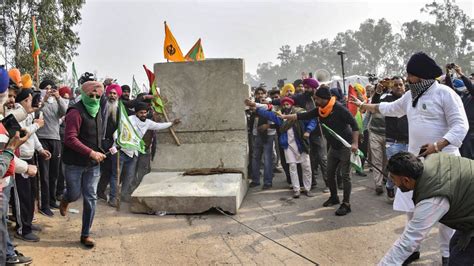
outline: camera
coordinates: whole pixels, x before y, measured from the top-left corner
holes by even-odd
[[[447,69],[454,69],[456,65],[454,64],[456,63],[450,63],[447,65]]]
[[[94,74],[87,72],[86,72],[82,75],[81,76],[78,81],[80,85],[81,85],[88,81],[94,81],[97,79],[94,76]]]

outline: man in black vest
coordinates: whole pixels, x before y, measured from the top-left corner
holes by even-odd
[[[390,157],[387,168],[396,186],[403,192],[413,191],[413,199],[415,206],[413,217],[408,223],[403,233],[378,265],[400,265],[415,251],[431,229],[438,221],[456,231],[450,242],[450,253],[449,262],[443,259],[443,265],[474,265],[474,183],[471,179],[474,175],[474,161],[469,159],[456,156],[445,153],[436,153],[428,156],[423,162],[412,153],[402,152]]]
[[[82,193],[84,204],[82,223],[82,228],[80,242],[85,246],[89,248],[94,247],[95,241],[88,235],[94,218],[97,198],[97,187],[100,176],[100,170],[99,163],[107,157],[101,150],[102,126],[102,121],[100,113],[100,98],[105,90],[101,82],[93,81],[87,81],[82,85],[81,100],[69,108],[65,120],[65,135],[63,155],[63,161],[65,165],[65,170],[66,190],[60,205],[60,212],[62,216],[66,216],[69,202],[77,201]]]

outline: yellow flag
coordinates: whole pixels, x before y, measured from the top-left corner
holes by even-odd
[[[178,62],[185,61],[184,57],[178,44],[166,23],[165,21],[165,31],[164,52],[164,58],[168,59],[169,61]]]

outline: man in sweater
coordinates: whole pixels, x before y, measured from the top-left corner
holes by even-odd
[[[449,247],[450,252],[449,265],[474,265],[474,186],[472,180],[474,173],[474,161],[469,159],[444,153],[436,153],[428,156],[423,162],[413,154],[406,152],[401,152],[391,157],[387,167],[391,177],[398,188],[404,192],[413,191],[413,199],[415,206],[412,219],[408,223],[403,233],[393,246],[381,260],[379,265],[401,265],[414,251],[418,250],[419,245],[428,234],[431,228],[438,222],[456,230],[450,242]]]
[[[50,80],[43,80],[40,85],[40,89],[46,92],[43,101],[43,105],[40,111],[43,113],[44,127],[40,129],[36,133],[43,147],[51,153],[51,159],[47,160],[43,158],[39,158],[39,165],[41,194],[40,211],[43,215],[51,217],[54,215],[50,208],[57,208],[59,207],[56,201],[56,183],[58,178],[61,156],[60,119],[66,114],[67,108],[67,103],[60,95],[54,82]]]
[[[128,202],[133,192],[132,189],[131,184],[137,182],[135,181],[136,175],[136,168],[138,157],[138,151],[130,149],[123,148],[119,151],[120,157],[120,169],[122,185],[121,192],[122,190],[121,200]],[[168,128],[181,122],[178,118],[171,122],[159,123],[147,118],[149,106],[146,102],[138,102],[135,106],[135,115],[129,116],[130,123],[135,129],[139,137],[142,138],[148,130],[160,130]],[[116,186],[117,178],[117,157],[118,153],[112,157],[112,171],[110,187]],[[111,195],[111,197],[115,197],[118,195]]]
[[[65,120],[66,125],[65,132],[63,159],[65,166],[65,171],[66,189],[60,204],[60,212],[62,216],[66,216],[69,203],[77,200],[82,194],[83,198],[83,204],[82,227],[80,241],[85,247],[91,248],[95,246],[95,242],[89,235],[95,213],[97,197],[96,191],[100,175],[100,170],[99,163],[103,161],[106,157],[101,147],[102,131],[102,119],[100,113],[100,98],[104,91],[102,83],[95,81],[87,81],[82,85],[81,100],[69,108]]]
[[[327,173],[328,183],[331,194],[330,198],[322,205],[325,207],[332,206],[340,203],[337,192],[336,179],[336,171],[339,166],[344,183],[343,188],[343,201],[335,215],[342,216],[351,212],[350,203],[351,186],[350,171],[351,164],[350,161],[351,151],[356,152],[358,148],[359,129],[355,120],[348,110],[336,101],[336,97],[332,96],[328,86],[320,86],[313,96],[318,107],[309,112],[287,115],[282,115],[282,119],[297,120],[304,120],[313,119],[317,117],[321,123],[326,125],[351,144],[351,149],[347,148],[337,139],[325,131],[325,135],[330,147],[328,154],[328,164]]]

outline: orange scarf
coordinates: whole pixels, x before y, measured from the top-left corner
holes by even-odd
[[[335,96],[331,97],[331,98],[326,106],[321,108],[321,107],[318,108],[319,116],[324,118],[328,117],[330,113],[331,113],[336,102],[336,98]]]

